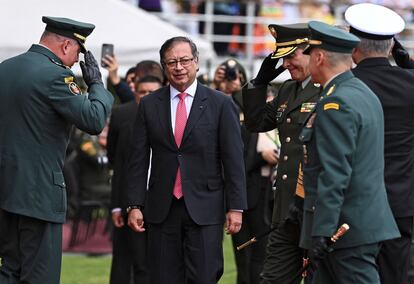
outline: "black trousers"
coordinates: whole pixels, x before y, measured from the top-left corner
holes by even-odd
[[[110,284],[150,284],[147,261],[147,232],[139,233],[135,232],[128,226],[126,225],[121,228],[114,228],[113,235],[113,254],[110,277]],[[127,224],[126,219],[124,224]]]
[[[52,223],[29,217],[8,212],[0,209],[0,257],[2,261],[0,268],[0,284],[59,284],[60,280],[62,245],[62,224],[58,223]]]
[[[223,224],[211,225],[197,225],[191,218],[187,210],[183,197],[179,200],[173,199],[168,216],[164,222],[160,224],[148,224],[148,251],[150,278],[152,284],[216,284],[223,274],[223,253],[222,249],[223,233]]]
[[[260,284],[260,274],[263,269],[267,240],[267,236],[263,237],[257,242],[239,251],[235,248],[239,245],[245,242],[258,234],[262,233],[269,229],[272,212],[273,201],[268,199],[267,195],[271,190],[271,184],[268,177],[264,177],[262,180],[262,186],[250,189],[260,191],[260,195],[257,202],[256,207],[243,211],[243,223],[239,233],[232,235],[233,250],[234,252],[237,270],[237,284]]]
[[[377,262],[379,266],[379,271],[382,284],[409,284],[408,276],[408,272],[410,264],[410,251],[413,232],[413,218],[411,215],[410,217],[396,218],[395,219],[401,235],[401,237],[396,239],[390,240],[383,242],[380,251]]]
[[[298,197],[296,197],[295,202],[291,204],[288,216],[277,227],[277,228],[270,233],[268,241],[265,261],[263,271],[261,275],[262,279],[261,284],[290,284],[297,273],[303,266],[303,262],[304,250],[299,247],[300,236],[302,221],[303,209],[303,201]],[[302,279],[300,277],[295,283],[300,283]]]

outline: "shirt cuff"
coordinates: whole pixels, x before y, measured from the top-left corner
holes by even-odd
[[[118,208],[113,208],[111,211],[112,213],[121,212],[122,210],[123,209],[116,207]]]
[[[244,211],[240,209],[230,209],[229,212],[238,212],[242,213]]]

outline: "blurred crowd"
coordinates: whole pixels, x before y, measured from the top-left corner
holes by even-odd
[[[319,20],[333,24],[343,21],[343,14],[346,8],[352,4],[367,2],[381,5],[389,7],[396,11],[403,16],[407,23],[414,21],[413,13],[414,5],[414,1],[410,0],[373,0],[369,1],[353,0],[282,0],[278,1],[260,0],[250,1],[231,0],[227,1],[213,1],[213,15],[236,16],[248,16],[247,8],[249,3],[255,3],[254,16],[272,19],[273,22],[284,21],[290,22],[294,19],[295,22],[305,22],[309,19]],[[166,20],[185,30],[192,35],[204,34],[206,22],[199,20],[188,20],[184,21],[180,20],[175,21],[174,16],[182,13],[193,14],[205,14],[207,1],[197,0],[158,0],[154,1],[136,0],[123,0],[150,12],[156,12]],[[213,23],[213,35],[241,36],[246,36],[246,24],[237,22],[233,23],[230,21],[226,22],[218,21]],[[227,42],[214,42],[214,49],[218,55],[229,56],[241,56],[246,55],[246,45],[237,40],[230,40]],[[262,57],[271,52],[274,43],[270,37],[266,42],[255,43],[254,48],[254,56]],[[254,24],[253,35],[257,37],[264,37],[268,36],[267,24]]]

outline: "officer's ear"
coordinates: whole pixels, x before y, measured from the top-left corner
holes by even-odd
[[[79,44],[71,41],[72,40],[66,39],[62,42],[62,51],[64,55],[65,55],[69,53],[72,46],[72,45],[77,44]]]

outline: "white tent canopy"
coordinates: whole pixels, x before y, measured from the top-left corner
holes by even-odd
[[[159,61],[159,49],[165,40],[174,36],[189,36],[187,33],[161,20],[155,16],[151,15],[120,0],[73,0],[69,1],[55,0],[0,0],[0,10],[3,16],[0,20],[0,62],[8,58],[26,51],[32,43],[38,43],[45,26],[41,20],[42,16],[66,17],[81,21],[92,23],[96,26],[95,31],[87,38],[86,47],[91,50],[99,62],[102,43],[112,43],[115,47],[115,51],[120,67],[120,75],[123,75],[127,68],[134,66],[139,61],[149,59]],[[200,62],[201,68],[207,59],[214,57],[214,51],[211,44],[199,38],[193,38],[200,52]],[[78,67],[73,70],[79,72]]]

